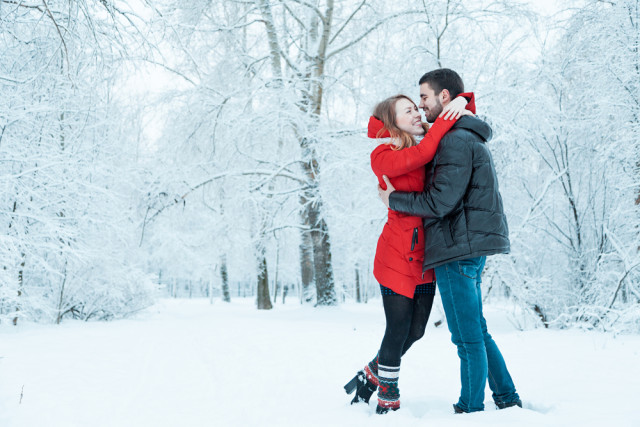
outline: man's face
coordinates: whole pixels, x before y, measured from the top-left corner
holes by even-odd
[[[420,102],[419,106],[425,113],[427,122],[432,123],[437,119],[438,115],[442,112],[445,105],[448,104],[448,99],[445,99],[445,90],[443,90],[437,95],[427,82],[420,85]]]

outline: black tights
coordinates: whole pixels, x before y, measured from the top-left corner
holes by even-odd
[[[382,296],[386,320],[386,328],[378,356],[378,364],[390,366],[399,366],[401,358],[411,346],[415,342],[423,337],[432,307],[434,294],[416,294],[413,299],[398,294]]]

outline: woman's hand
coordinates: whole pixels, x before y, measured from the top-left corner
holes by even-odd
[[[439,117],[444,117],[445,120],[452,119],[457,119],[462,116],[469,115],[474,115],[470,111],[466,110],[467,100],[465,97],[458,96],[446,106],[440,114]]]

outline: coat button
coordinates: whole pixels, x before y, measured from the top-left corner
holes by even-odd
[[[409,261],[413,261],[413,258],[411,257],[410,256]]]

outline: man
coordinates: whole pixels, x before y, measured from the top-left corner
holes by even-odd
[[[378,189],[381,199],[392,210],[423,217],[425,232],[425,255],[423,271],[435,267],[436,281],[442,300],[453,343],[457,346],[461,364],[461,396],[453,408],[456,413],[482,411],[484,407],[484,388],[488,379],[495,403],[499,409],[522,405],[501,353],[488,331],[482,310],[481,275],[487,255],[509,252],[508,228],[491,155],[485,144],[493,133],[488,125],[476,117],[466,116],[461,118],[443,138],[432,162],[427,165],[425,187],[422,193],[398,193],[386,178],[387,190]],[[434,122],[445,106],[465,89],[458,73],[448,69],[438,69],[425,74],[420,80],[420,106],[424,111],[428,122]]]

